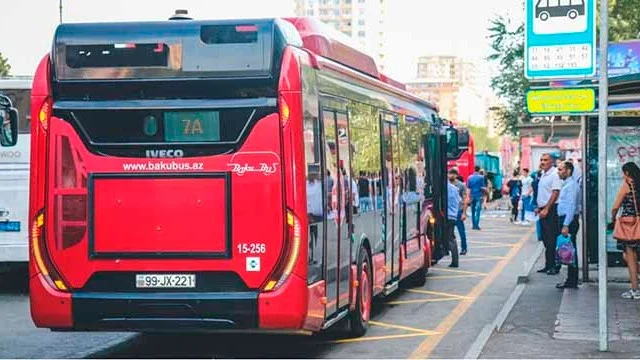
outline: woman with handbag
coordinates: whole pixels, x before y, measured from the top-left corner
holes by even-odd
[[[612,217],[614,224],[614,231],[613,236],[617,241],[617,248],[623,251],[627,264],[631,285],[631,289],[622,294],[622,298],[633,299],[640,299],[640,290],[638,290],[638,262],[637,252],[640,248],[640,204],[638,201],[640,197],[639,189],[640,185],[640,168],[633,162],[627,162],[622,166],[623,180],[619,191],[612,208]],[[620,216],[616,219],[619,210],[621,210]]]

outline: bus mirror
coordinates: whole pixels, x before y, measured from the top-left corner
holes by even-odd
[[[451,159],[456,158],[459,152],[458,143],[458,133],[456,129],[452,127],[448,127],[446,130],[446,149],[447,157]]]
[[[14,146],[17,142],[18,130],[18,111],[11,106],[11,101],[5,96],[0,95],[0,145],[6,147]]]
[[[457,129],[458,133],[458,147],[460,151],[468,150],[469,146],[469,132],[468,128],[459,128]]]

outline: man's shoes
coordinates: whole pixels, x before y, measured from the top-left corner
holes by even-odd
[[[548,270],[546,267],[538,270],[537,269],[537,273],[546,273]]]
[[[555,268],[553,268],[546,271],[547,275],[557,275],[559,272],[560,271]]]
[[[458,263],[454,264],[453,263],[449,265],[449,267],[456,268],[458,268],[458,264],[456,264]]]
[[[461,251],[460,254],[461,255],[466,255],[467,254],[467,250],[465,249]]]
[[[560,289],[571,288],[576,289],[578,288],[577,284],[571,284],[564,282],[566,283],[560,283],[556,284],[556,288]]]

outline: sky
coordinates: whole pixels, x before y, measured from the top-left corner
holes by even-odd
[[[407,81],[416,77],[416,64],[418,56],[431,55],[452,55],[463,56],[478,61],[485,78],[491,73],[489,66],[483,60],[489,53],[487,34],[490,18],[495,14],[505,14],[517,23],[522,17],[522,0],[388,0],[389,4],[388,13],[388,30],[386,34],[388,53],[387,75],[402,81]],[[63,0],[63,22],[127,21],[167,19],[177,8],[188,9],[191,16],[196,19],[279,17],[293,16],[293,0]],[[0,53],[7,57],[12,68],[11,75],[32,75],[38,63],[50,49],[54,31],[59,22],[59,0],[21,0],[10,2],[10,7],[4,6],[4,16],[0,24]]]

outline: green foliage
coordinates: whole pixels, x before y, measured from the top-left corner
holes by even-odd
[[[489,132],[488,128],[484,127],[480,127],[465,125],[473,137],[475,145],[476,152],[480,152],[486,150],[490,152],[497,152],[499,149],[499,143],[498,138],[489,136]]]
[[[11,68],[7,58],[2,56],[2,54],[0,51],[0,76],[5,76],[9,75]]]
[[[609,23],[609,41],[615,42],[633,39],[637,38],[640,31],[640,8],[640,0],[609,0],[609,15],[608,19]],[[598,4],[598,14],[596,19],[597,23],[597,30],[599,35],[599,25],[600,23],[599,8]]]
[[[524,94],[530,84],[524,76],[524,24],[519,24],[514,30],[510,20],[498,15],[491,20],[491,27],[489,28],[492,53],[487,59],[498,64],[499,73],[491,79],[491,86],[498,96],[506,99],[506,107],[497,111],[497,129],[501,135],[505,134],[516,135],[518,123],[529,120]]]

